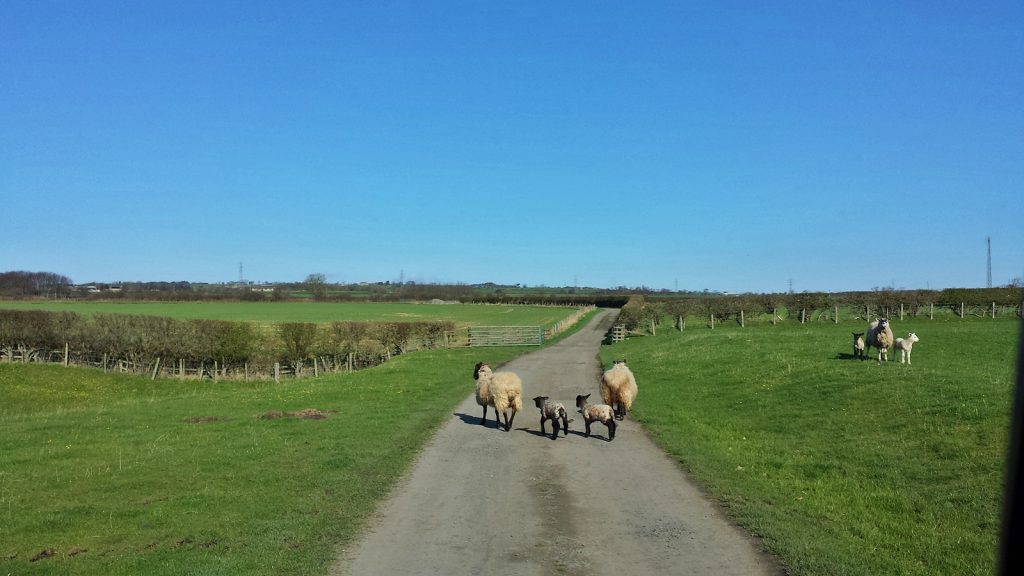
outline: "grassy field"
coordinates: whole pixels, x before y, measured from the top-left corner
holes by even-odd
[[[481,359],[498,365],[534,347],[420,351],[400,356],[371,370],[282,383],[222,383],[149,379],[103,373],[97,370],[33,364],[0,364],[0,570],[0,574],[324,574],[340,545],[355,536],[379,499],[387,493],[437,427],[452,416],[452,408],[473,391],[472,366]],[[551,341],[555,342],[573,333],[589,320],[593,313]]]
[[[632,414],[739,523],[762,538],[767,549],[781,557],[792,575],[994,574],[1013,383],[1021,322],[1014,320],[935,321],[909,320],[895,323],[896,337],[915,330],[922,340],[914,346],[913,365],[853,360],[850,331],[863,331],[862,324],[786,324],[741,328],[731,323],[712,330],[692,327],[681,333],[664,327],[656,337],[636,337],[601,350],[602,362],[625,356],[636,374],[641,390]]]
[[[440,320],[453,321],[458,328],[474,325],[526,326],[551,326],[569,315],[573,310],[563,307],[529,306],[516,305],[452,304],[441,305],[427,304],[283,302],[250,303],[240,302],[87,302],[65,301],[0,301],[0,309],[69,311],[81,314],[114,313],[164,316],[179,319],[204,319],[261,322],[402,321],[423,321]]]
[[[95,370],[33,365],[0,365],[0,562],[1,574],[324,574],[340,543],[350,539],[438,425],[452,417],[451,408],[473,391],[472,365],[481,358],[500,363],[525,349],[497,348],[488,350],[458,349],[403,355],[373,370],[281,384],[257,384],[163,381],[104,374]],[[262,417],[317,408],[326,418]]]

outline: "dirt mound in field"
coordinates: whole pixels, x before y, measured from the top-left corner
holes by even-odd
[[[259,416],[258,419],[273,420],[288,417],[317,420],[326,418],[331,414],[337,413],[337,410],[323,410],[312,408],[291,412],[273,411],[269,411]]]
[[[191,424],[201,424],[208,423],[227,422],[231,419],[227,417],[213,416],[191,416],[193,417],[184,418],[183,422]]]

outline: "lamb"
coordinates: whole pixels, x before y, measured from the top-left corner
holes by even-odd
[[[616,420],[622,420],[631,406],[637,395],[637,386],[633,373],[626,365],[625,360],[614,360],[612,368],[602,374],[600,385],[600,393],[604,403],[613,407]]]
[[[546,434],[545,423],[549,418],[552,422],[553,428],[551,439],[557,439],[559,430],[559,420],[560,418],[565,437],[568,436],[568,423],[572,421],[567,416],[567,412],[563,404],[558,402],[550,402],[548,396],[539,396],[532,399],[540,410],[541,414],[541,430],[542,434]]]
[[[865,333],[859,333],[853,332],[853,352],[854,358],[858,358],[861,360],[865,360],[865,341],[863,337]]]
[[[913,344],[919,341],[919,337],[915,333],[911,332],[906,339],[902,338],[895,339],[894,350],[899,350],[901,355],[900,364],[904,363],[911,364],[910,360]]]
[[[893,335],[887,318],[881,318],[872,322],[868,325],[866,339],[866,351],[873,347],[878,348],[878,362],[887,361],[887,355],[888,349],[893,343]]]
[[[617,425],[615,419],[612,407],[606,404],[602,404],[594,405],[589,403],[590,394],[576,396],[576,404],[578,411],[583,414],[586,431],[585,437],[589,437],[591,432],[591,422],[598,421],[606,425],[608,430],[608,441],[614,440]]]
[[[499,419],[499,415],[504,417],[504,431],[510,431],[516,413],[522,409],[522,386],[520,378],[514,372],[500,372],[494,373],[486,363],[481,362],[476,365],[474,372],[474,377],[478,382],[479,387],[481,380],[489,395],[488,405],[493,406],[495,410],[495,416],[498,427],[502,427]],[[511,410],[511,417],[508,415]]]

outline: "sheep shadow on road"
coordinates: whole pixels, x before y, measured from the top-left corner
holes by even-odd
[[[524,428],[517,428],[514,430],[526,432],[537,437],[542,437],[553,440],[550,431],[543,433],[538,429]],[[577,430],[569,429],[569,435],[578,437],[585,440],[588,439],[583,430]],[[606,441],[612,441],[605,436],[592,432],[590,438],[594,438]],[[569,437],[560,430],[559,439],[565,438]]]
[[[481,417],[471,415],[463,413],[453,413],[453,415],[459,418],[463,423],[477,426],[481,426]],[[486,423],[486,428],[497,428],[497,422],[495,422],[489,417]]]

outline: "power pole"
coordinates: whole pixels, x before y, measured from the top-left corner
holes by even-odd
[[[991,251],[991,238],[990,235],[987,239],[987,288],[992,288],[992,274]]]

